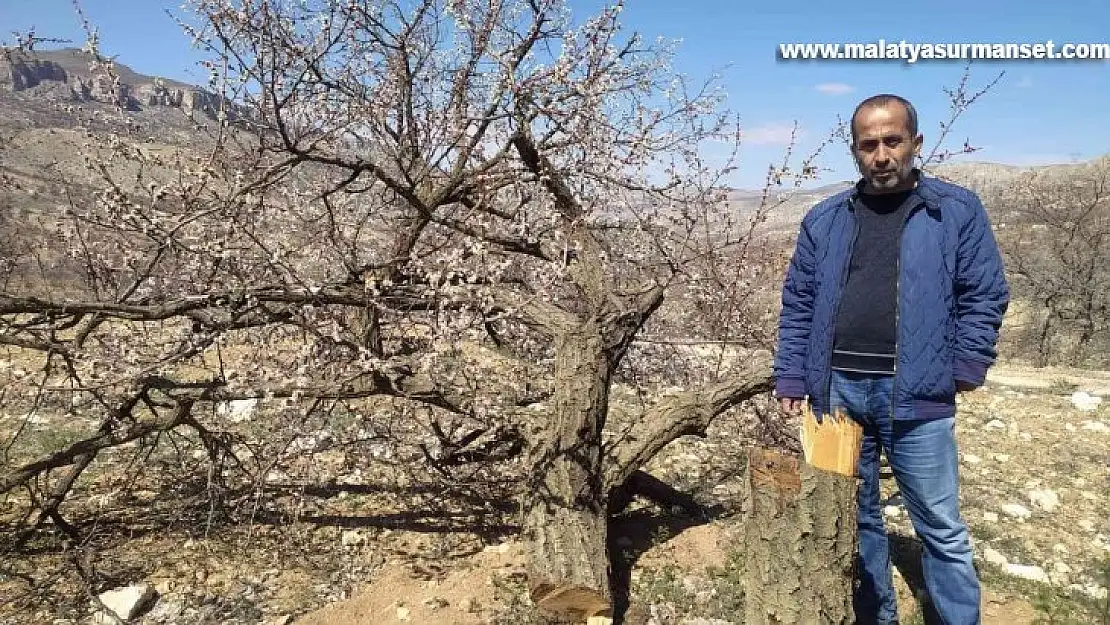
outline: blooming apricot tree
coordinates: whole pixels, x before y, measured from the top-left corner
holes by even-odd
[[[541,607],[590,614],[609,606],[605,519],[644,464],[676,437],[702,432],[717,415],[770,389],[770,360],[754,351],[767,320],[754,317],[755,294],[776,286],[755,231],[770,205],[739,215],[726,188],[742,133],[722,107],[723,95],[712,82],[692,83],[671,68],[673,46],[623,32],[620,2],[577,24],[562,0],[191,0],[197,20],[182,24],[207,53],[214,118],[203,141],[155,149],[134,129],[85,143],[85,169],[97,178],[95,195],[75,197],[59,222],[54,281],[0,292],[0,341],[29,361],[19,380],[40,405],[96,407],[104,416],[91,435],[0,473],[0,493],[27,486],[34,494],[33,528],[47,519],[76,533],[59,511],[66,494],[102,450],[134,442],[156,446],[164,433],[190,429],[204,442],[211,462],[244,468],[271,442],[229,435],[211,408],[253,398],[276,402],[299,423],[337,403],[385,396],[403,418],[428,420],[434,433],[424,459],[442,469],[485,459],[523,459],[521,523],[531,555],[530,585]],[[616,410],[609,397],[617,384],[636,384],[645,401]],[[779,184],[816,173],[805,164],[771,170]],[[704,341],[702,348],[644,338],[646,333]]]

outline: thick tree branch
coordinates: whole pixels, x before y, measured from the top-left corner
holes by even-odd
[[[362,307],[370,300],[389,306],[407,310],[434,310],[441,305],[442,300],[424,295],[425,289],[407,288],[403,285],[391,287],[385,292],[369,297],[362,286],[343,285],[317,287],[266,287],[182,297],[157,304],[135,304],[106,301],[56,301],[33,297],[20,297],[0,292],[0,315],[43,313],[80,315],[96,313],[112,318],[136,321],[161,321],[207,309],[243,305],[247,302],[304,305],[329,305]]]
[[[606,449],[607,461],[605,483],[607,490],[619,487],[633,474],[671,442],[684,435],[704,435],[707,428],[718,415],[750,398],[773,389],[770,358],[762,355],[752,358],[752,363],[733,379],[676,395],[663,401],[645,413],[638,423],[629,430],[629,435]]]
[[[664,301],[664,289],[660,286],[655,286],[635,299],[632,309],[615,316],[604,323],[603,335],[607,341],[606,349],[608,350],[613,367],[617,366],[631,343],[645,323]]]
[[[156,432],[171,429],[183,423],[192,407],[192,402],[186,399],[182,401],[169,413],[135,421],[119,428],[102,427],[96,435],[76,442],[62,449],[8,472],[0,473],[0,493],[4,493],[32,479],[41,472],[79,462],[85,457],[94,457],[100,451],[106,448],[122,445]]]
[[[356,399],[379,395],[385,395],[433,406],[453,413],[473,415],[473,398],[464,390],[439,382],[427,375],[413,374],[403,362],[332,385],[308,386],[278,386],[241,390],[228,389],[221,380],[182,382],[161,376],[151,376],[138,381],[141,390],[135,397],[141,396],[154,389],[173,399],[177,406],[171,414],[141,419],[120,428],[104,426],[96,434],[9,472],[0,474],[0,494],[24,483],[44,471],[80,462],[83,457],[94,457],[100,450],[125,444],[153,433],[192,423],[188,412],[195,403],[201,401],[214,402],[261,398]],[[518,405],[526,405],[541,398],[525,394],[511,399]],[[130,407],[124,407],[117,412],[130,412]]]
[[[612,280],[606,271],[603,249],[584,222],[585,211],[566,182],[563,176],[540,151],[525,121],[520,119],[520,127],[511,140],[526,167],[537,176],[554,199],[555,208],[568,228],[567,235],[570,243],[577,247],[577,260],[569,267],[569,273],[581,289],[593,308],[598,312],[614,304]]]
[[[563,178],[540,151],[527,127],[523,127],[512,137],[512,142],[526,167],[539,178],[555,200],[555,207],[565,220],[573,222],[581,218],[584,214],[584,210]]]
[[[668,510],[679,508],[687,515],[693,517],[701,516],[705,511],[692,495],[679,491],[665,482],[642,470],[637,470],[631,474],[627,480],[619,486],[609,492],[608,513],[612,517],[624,511],[634,498],[638,496],[646,498]]]

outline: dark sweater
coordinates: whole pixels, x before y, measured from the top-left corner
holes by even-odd
[[[896,342],[897,285],[901,234],[907,210],[918,199],[912,190],[900,193],[872,195],[861,194],[854,207],[859,229],[836,322],[832,359],[833,369],[871,373],[894,373]]]

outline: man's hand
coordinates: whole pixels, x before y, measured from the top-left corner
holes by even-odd
[[[779,398],[780,406],[784,412],[791,416],[796,416],[800,414],[804,404],[804,399],[798,398]]]

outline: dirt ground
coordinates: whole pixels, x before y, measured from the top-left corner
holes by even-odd
[[[207,526],[205,508],[160,508],[161,487],[187,493],[190,484],[147,485],[128,494],[85,500],[96,507],[88,546],[70,554],[48,536],[32,543],[22,556],[0,563],[0,623],[88,623],[89,600],[73,572],[73,555],[89,556],[98,590],[145,582],[158,590],[157,601],[135,624],[144,625],[188,623],[506,625],[542,625],[523,594],[523,562],[511,502],[469,502],[470,491],[438,484],[409,483],[400,474],[387,483],[341,476],[347,463],[332,449],[315,457],[322,485],[285,490],[277,483],[268,491],[270,499],[236,522]],[[1072,404],[1073,391],[1102,395],[1110,389],[1110,373],[1000,366],[991,372],[985,387],[962,398],[957,430],[961,454],[961,500],[984,584],[984,624],[1099,623],[1110,574],[1110,399],[1087,411]],[[610,550],[628,554],[630,602],[651,625],[722,625],[735,622],[741,604],[735,571],[741,555],[733,548],[740,475],[737,466],[744,445],[736,416],[723,416],[706,436],[679,440],[647,467],[653,474],[726,513],[707,521],[648,513],[614,524]],[[922,595],[917,542],[891,479],[884,482],[888,528],[892,535],[903,624],[930,622],[916,600]],[[120,492],[118,484],[106,481],[98,485],[104,493]]]
[[[362,588],[353,597],[297,618],[293,622],[306,625],[363,625],[371,623],[418,623],[426,625],[478,625],[488,622],[489,613],[483,606],[495,605],[497,586],[493,579],[523,570],[524,563],[519,543],[503,543],[457,565],[456,569],[442,580],[428,581],[403,566],[394,566],[384,570],[378,579]],[[684,572],[686,577],[705,575],[712,569],[725,566],[725,555],[729,548],[726,524],[712,523],[690,528],[648,550],[638,559],[637,566],[641,571],[676,567]],[[1030,602],[1012,594],[988,589],[983,598],[983,625],[1031,625],[1036,622],[1037,612]],[[913,592],[899,573],[896,577],[900,608],[903,615],[917,613],[918,605]]]
[[[1056,586],[1097,586],[1097,567],[1110,551],[1110,543],[1101,542],[1110,531],[1105,513],[1110,494],[1110,435],[1097,428],[1082,429],[1085,424],[1110,422],[1110,412],[1104,407],[1090,413],[1077,410],[1068,399],[1073,389],[1110,397],[1110,373],[1057,368],[1046,369],[1002,364],[991,370],[986,387],[967,396],[961,408],[960,435],[965,487],[962,496],[965,516],[972,526],[979,560],[987,548],[1002,552],[1018,566],[1039,566],[1053,575]],[[300,623],[349,625],[372,622],[399,622],[397,606],[414,606],[410,612],[401,611],[415,623],[441,625],[478,623],[477,615],[456,609],[461,604],[468,608],[489,600],[494,585],[489,578],[501,568],[521,567],[518,548],[507,543],[459,565],[460,572],[434,587],[395,568],[360,589],[354,597],[294,621]],[[730,547],[728,521],[692,526],[651,547],[638,558],[632,577],[641,579],[645,572],[677,567],[688,578],[725,566]],[[1043,621],[1051,610],[1062,611],[1057,603],[1030,595],[1030,586],[1012,587],[1009,572],[996,570],[987,562],[988,573],[984,575],[983,622],[988,625],[1025,625]],[[915,551],[896,560],[896,579],[903,622],[912,622],[921,609],[906,577],[913,577],[919,552]],[[910,542],[915,537],[902,508],[887,508],[892,532]],[[1063,503],[1051,512],[1030,503],[1026,491],[1038,490],[1052,490]],[[999,510],[1013,502],[1034,510],[1028,518],[1011,518]],[[428,610],[430,595],[446,599],[447,605]],[[1081,473],[1064,469],[1060,463],[1084,467]],[[1074,575],[1057,574],[1065,561]],[[1084,520],[1092,521],[1091,531],[1084,531]]]
[[[1110,396],[1110,371],[1085,370],[1063,367],[1051,367],[1039,368],[1021,364],[1007,362],[996,365],[988,372],[987,381],[991,384],[1015,389],[1019,387],[1044,391],[1055,388],[1060,389],[1073,386],[1092,394],[1104,397]]]

